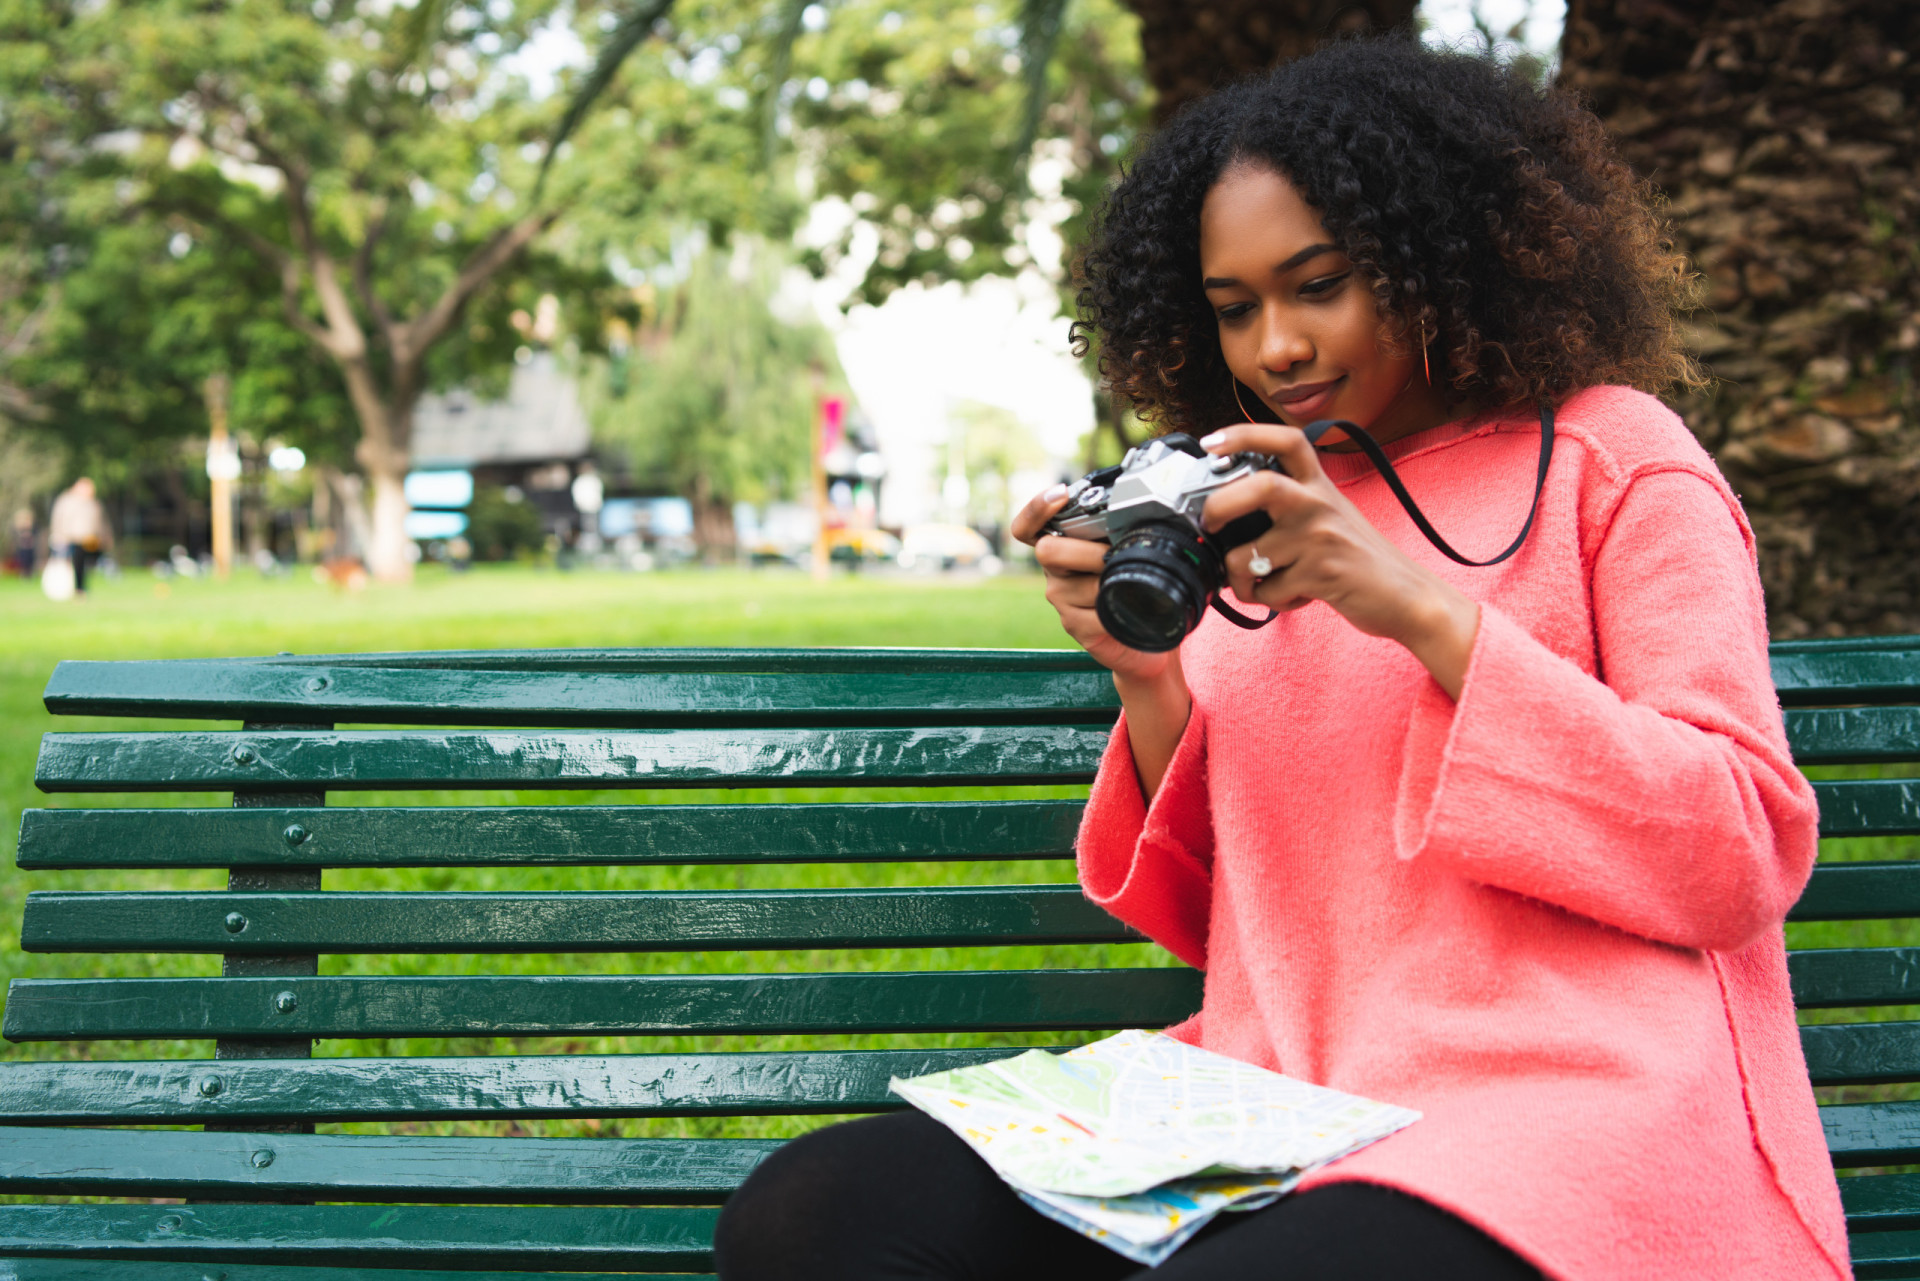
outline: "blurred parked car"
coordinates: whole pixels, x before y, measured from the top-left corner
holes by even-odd
[[[906,527],[901,536],[898,560],[903,569],[926,571],[960,568],[975,568],[994,573],[1001,566],[987,539],[975,530],[962,525],[933,523]]]
[[[830,529],[827,534],[830,559],[837,563],[869,563],[897,558],[901,552],[901,540],[889,533],[876,529],[843,529]]]

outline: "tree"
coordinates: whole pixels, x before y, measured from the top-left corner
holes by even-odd
[[[248,252],[226,239],[192,235],[143,203],[122,159],[133,137],[106,131],[65,79],[72,25],[56,6],[0,6],[0,38],[9,54],[0,67],[0,318],[0,410],[13,418],[5,480],[9,495],[44,494],[59,475],[88,471],[113,494],[157,485],[181,522],[205,495],[195,491],[198,467],[181,467],[183,441],[206,434],[204,382],[215,371],[230,374],[237,419],[255,439],[293,435],[318,462],[350,454],[347,409],[337,377],[313,360],[279,315],[277,283]]]
[[[1773,627],[1781,635],[1920,628],[1920,425],[1912,383],[1914,351],[1920,347],[1920,138],[1911,111],[1920,94],[1920,8],[1900,0],[1718,0],[1686,6],[1625,0],[1572,0],[1564,38],[1561,82],[1585,94],[1616,136],[1628,161],[1666,191],[1681,245],[1705,275],[1708,311],[1699,316],[1694,343],[1717,380],[1709,390],[1682,403],[1684,416],[1738,487],[1759,539]]]
[[[270,275],[286,325],[333,367],[358,427],[355,454],[373,489],[372,570],[384,579],[406,577],[403,494],[414,406],[431,383],[504,362],[517,339],[496,314],[512,302],[492,285],[561,214],[563,202],[535,203],[536,167],[549,152],[553,113],[532,103],[500,64],[555,7],[550,0],[500,0],[479,8],[426,0],[410,8],[371,0],[240,0],[224,5],[158,0],[153,3],[60,3],[37,32],[49,53],[33,66],[33,85],[64,114],[70,154],[113,159],[124,216],[141,213],[187,230],[196,241],[244,248]],[[486,292],[489,315],[470,314]]]
[[[1298,57],[1328,38],[1361,31],[1388,31],[1410,25],[1418,0],[1127,0],[1128,5],[1139,17],[1147,72],[1157,93],[1155,120],[1163,123],[1185,103],[1208,94],[1221,85]]]
[[[694,508],[696,540],[709,557],[731,552],[733,541],[732,503],[806,497],[815,395],[840,384],[831,337],[801,308],[778,314],[784,262],[771,246],[739,236],[729,248],[709,247],[698,237],[681,279],[663,287],[643,287],[644,308],[634,337],[635,371],[626,395],[594,403],[595,437],[624,451],[633,470],[659,478],[687,497]]]

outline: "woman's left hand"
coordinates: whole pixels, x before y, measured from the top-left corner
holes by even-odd
[[[1479,621],[1478,605],[1449,583],[1415,561],[1372,526],[1320,468],[1316,451],[1300,429],[1276,424],[1236,424],[1206,437],[1202,444],[1211,454],[1258,452],[1279,457],[1287,473],[1262,472],[1222,489],[1207,502],[1202,519],[1210,532],[1256,509],[1267,512],[1274,527],[1226,556],[1229,585],[1238,600],[1287,612],[1315,600],[1323,600],[1362,632],[1398,641],[1416,656],[1451,697],[1460,697]],[[1256,576],[1249,567],[1258,554],[1273,566],[1264,576]]]

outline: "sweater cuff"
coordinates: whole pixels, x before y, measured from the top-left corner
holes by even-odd
[[[1487,817],[1467,799],[1464,803],[1473,813],[1462,814],[1461,786],[1450,786],[1463,739],[1470,741],[1475,727],[1490,715],[1497,717],[1498,695],[1486,688],[1498,683],[1487,674],[1503,665],[1525,665],[1515,647],[1536,648],[1536,640],[1497,610],[1483,603],[1467,673],[1457,702],[1429,677],[1415,698],[1407,733],[1394,816],[1396,850],[1401,860],[1434,854]]]
[[[1158,791],[1150,806],[1142,795],[1124,716],[1117,723],[1096,776],[1077,840],[1079,880],[1087,898],[1142,932],[1197,969],[1205,969],[1207,924],[1211,897],[1210,865],[1212,834],[1205,775],[1205,721],[1196,702]]]

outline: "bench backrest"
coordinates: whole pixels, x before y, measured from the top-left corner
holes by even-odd
[[[1128,1026],[1162,1026],[1197,1008],[1200,976],[1153,953],[1066,883],[1032,884],[1030,862],[1069,858],[1079,808],[1118,706],[1106,673],[1075,652],[663,650],[404,654],[59,665],[45,695],[54,714],[241,722],[241,729],[48,734],[35,776],[46,792],[232,794],[232,808],[30,810],[21,828],[20,869],[227,869],[226,891],[39,891],[27,899],[21,945],[32,952],[219,954],[221,976],[15,980],[3,1027],[12,1042],[216,1043],[216,1058],[15,1062],[0,1067],[0,1192],[249,1202],[390,1201],[407,1205],[0,1206],[0,1254],[457,1268],[669,1270],[704,1267],[714,1206],[774,1140],[512,1138],[310,1132],[315,1123],[427,1124],[864,1112],[896,1106],[887,1079]],[[1920,762],[1920,638],[1776,645],[1774,669],[1798,760],[1810,766]],[[986,885],[905,869],[928,884],[815,889],[323,891],[322,869],[441,868],[470,885],[495,868],[929,862],[1007,863]],[[1872,1012],[1803,1029],[1810,1069],[1821,1086],[1920,1082],[1920,1024],[1873,1017],[1916,1000],[1920,950],[1892,947],[1799,949],[1790,960],[1800,1006]],[[1804,922],[1920,917],[1920,863],[1878,861],[1822,865],[1793,917]],[[1825,1110],[1837,1165],[1884,1166],[1920,1159],[1920,1104],[1876,1097]],[[1825,836],[1920,833],[1920,778],[1819,779]],[[500,792],[619,789],[745,789],[754,803],[498,804]],[[1920,1189],[1893,1176],[1845,1182],[1861,1230],[1920,1227]],[[352,956],[624,953],[621,963],[393,962],[371,975]],[[668,1038],[655,1053],[553,1053],[552,1038]],[[1873,1267],[1920,1267],[1920,1240],[1875,1230]],[[424,806],[363,805],[355,792],[493,793]],[[472,1056],[408,1056],[381,1041],[458,1039]],[[49,1125],[204,1125],[209,1132],[46,1130]],[[861,968],[900,949],[939,949],[905,968]],[[1037,964],[997,968],[1005,947],[1052,948]],[[1004,788],[990,801],[894,789]],[[313,1041],[345,1042],[364,1057],[311,1058]]]

